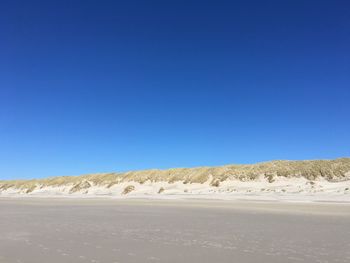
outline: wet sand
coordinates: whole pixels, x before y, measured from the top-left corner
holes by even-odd
[[[38,198],[12,199],[0,198],[0,263],[81,262],[109,263],[118,262],[240,262],[350,262],[350,204],[332,204],[310,203],[309,204],[236,201],[154,200],[42,199]]]

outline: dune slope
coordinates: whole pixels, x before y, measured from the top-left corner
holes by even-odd
[[[164,170],[155,170],[133,171],[122,173],[110,173],[92,174],[77,176],[67,176],[28,180],[0,181],[0,195],[7,196],[101,196],[128,197],[164,197],[168,196],[195,197],[237,198],[248,197],[256,198],[260,197],[278,199],[289,198],[337,200],[350,201],[350,158],[342,158],[333,160],[291,161],[275,161],[259,163],[251,165],[229,165],[217,167],[180,168]]]

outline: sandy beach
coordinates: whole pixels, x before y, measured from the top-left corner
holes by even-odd
[[[0,263],[81,262],[109,263],[114,262],[268,262],[350,262],[350,206],[346,204],[269,202],[202,200],[130,200],[82,199],[0,198]]]
[[[17,1],[1,1],[0,18],[0,263],[350,263],[350,87],[350,1],[54,1]]]

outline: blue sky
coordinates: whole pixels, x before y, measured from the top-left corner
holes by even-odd
[[[350,5],[347,1],[19,1],[1,1],[0,21],[0,179],[27,178],[153,168],[187,167],[236,163],[250,163],[275,159],[324,159],[350,156]]]

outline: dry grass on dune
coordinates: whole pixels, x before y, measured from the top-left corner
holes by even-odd
[[[129,186],[125,187],[122,193],[124,195],[125,195],[135,190],[135,186],[131,185],[127,185]]]
[[[124,182],[137,182],[143,185],[146,181],[153,182],[165,182],[172,183],[180,181],[185,184],[192,183],[205,183],[211,178],[211,186],[219,186],[222,181],[237,179],[243,181],[250,181],[255,180],[261,177],[265,177],[268,182],[273,182],[276,178],[281,177],[291,178],[294,177],[303,177],[309,180],[315,180],[322,178],[328,181],[338,181],[350,179],[350,158],[340,158],[342,159],[328,160],[296,161],[275,161],[259,163],[251,165],[229,165],[217,167],[179,168],[164,170],[156,170],[158,169],[139,171],[133,171],[122,173],[112,173],[96,174],[77,176],[68,176],[48,178],[36,180],[0,181],[0,192],[10,188],[21,189],[28,193],[32,192],[36,188],[48,187],[71,186],[70,193],[78,192],[83,189],[87,189],[93,185],[104,186],[109,188],[116,184]]]

